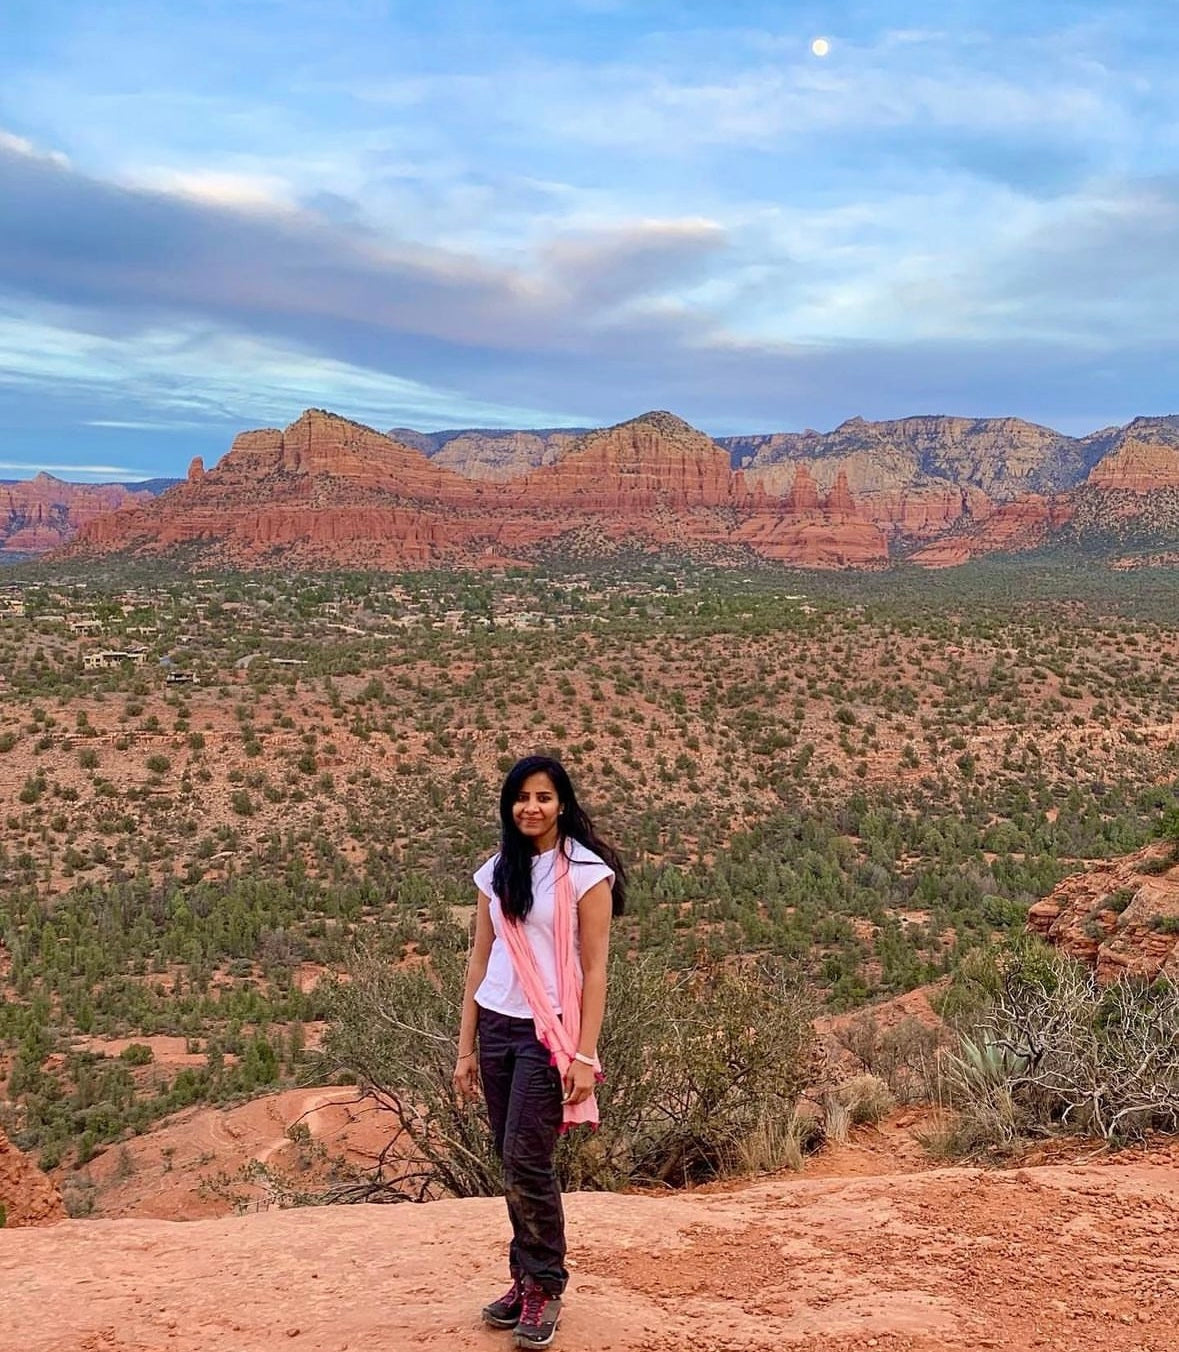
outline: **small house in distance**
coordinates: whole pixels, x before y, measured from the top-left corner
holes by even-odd
[[[125,663],[137,666],[143,665],[147,654],[147,649],[135,649],[131,650],[101,650],[83,654],[83,670],[99,670],[115,667]]]

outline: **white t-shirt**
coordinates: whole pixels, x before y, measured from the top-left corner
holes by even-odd
[[[478,1006],[513,1017],[531,1018],[532,1012],[515,972],[502,932],[505,922],[500,901],[493,888],[492,876],[498,853],[483,864],[474,875],[476,886],[489,899],[494,938],[485,976],[474,997]],[[562,1013],[558,991],[554,931],[555,885],[558,854],[555,848],[533,858],[532,866],[532,907],[524,923],[524,930],[535,955],[538,969],[555,1012]],[[570,837],[565,842],[575,903],[593,886],[604,879],[613,883],[614,873],[598,855]],[[580,964],[577,908],[575,904],[572,919],[575,960]]]

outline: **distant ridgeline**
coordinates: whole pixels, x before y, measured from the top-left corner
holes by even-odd
[[[0,480],[0,562],[20,562],[58,548],[73,538],[81,526],[98,516],[124,507],[140,499],[154,497],[176,484],[176,479],[158,478],[136,483],[83,484],[63,481],[43,471],[28,481]]]
[[[25,553],[44,552],[68,542],[68,557],[176,555],[199,566],[329,568],[503,567],[553,557],[592,558],[635,549],[725,564],[757,557],[803,567],[879,569],[901,559],[926,567],[954,566],[981,555],[1034,549],[1058,542],[1128,566],[1172,560],[1179,537],[1179,416],[1142,418],[1077,439],[1021,420],[918,417],[874,424],[854,418],[834,430],[712,439],[668,412],[652,412],[606,429],[460,430],[426,434],[399,427],[386,434],[314,408],[286,428],[243,432],[213,469],[195,459],[186,478],[156,496],[153,485],[68,486],[43,475],[27,485],[9,485],[8,532],[1,547]]]

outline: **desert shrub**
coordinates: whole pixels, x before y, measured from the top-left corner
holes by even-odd
[[[142,1043],[131,1043],[120,1052],[120,1059],[130,1065],[145,1065],[151,1063],[154,1059],[154,1053],[149,1045]]]
[[[745,1174],[756,1174],[786,1168],[796,1171],[801,1169],[807,1155],[819,1149],[825,1140],[825,1130],[822,1118],[808,1104],[797,1104],[784,1118],[767,1112],[740,1144],[738,1155],[738,1170]]]
[[[1164,978],[1151,983],[1129,978],[1102,988],[1091,970],[1038,945],[1018,947],[999,962],[999,988],[971,1034],[962,1036],[957,1049],[944,1055],[941,1064],[945,1094],[960,1116],[949,1130],[963,1153],[1011,1145],[1017,1138],[1065,1129],[1093,1133],[1107,1140],[1137,1139],[1150,1129],[1179,1131],[1179,987]]]
[[[785,966],[767,963],[736,966],[719,963],[681,975],[670,970],[664,957],[652,954],[637,959],[618,954],[610,976],[610,1010],[600,1048],[609,1076],[598,1092],[604,1121],[596,1139],[571,1141],[565,1175],[575,1187],[618,1187],[628,1183],[657,1182],[674,1186],[742,1171],[744,1143],[753,1136],[766,1137],[766,1123],[789,1118],[807,1081],[813,1036],[808,998]],[[760,1167],[775,1168],[785,1161],[764,1152]]]
[[[823,1099],[822,1131],[825,1142],[832,1144],[842,1144],[847,1141],[851,1124],[851,1115],[848,1106],[832,1093],[828,1092]]]
[[[829,1092],[829,1097],[846,1109],[851,1125],[878,1123],[895,1107],[896,1101],[888,1085],[876,1075],[865,1073],[850,1078],[833,1087]]]
[[[1141,875],[1156,876],[1168,873],[1174,865],[1175,861],[1171,854],[1150,856],[1142,860],[1137,866],[1136,871]]]
[[[788,1162],[792,1135],[768,1131],[769,1124],[789,1121],[807,1077],[812,1036],[809,1005],[799,986],[781,967],[715,965],[678,975],[657,955],[614,954],[611,961],[609,1008],[599,1047],[607,1077],[597,1090],[603,1120],[599,1132],[573,1131],[559,1145],[557,1161],[564,1188],[610,1189],[637,1182],[673,1185],[740,1172],[751,1167],[750,1141],[761,1142],[756,1167],[769,1168]],[[372,951],[356,956],[349,981],[336,988],[325,1052],[335,1068],[354,1072],[364,1092],[389,1111],[392,1143],[368,1187],[347,1189],[347,1199],[390,1194],[415,1197],[488,1195],[500,1190],[483,1104],[458,1104],[451,1091],[465,956],[442,946],[432,951],[431,966],[399,967]]]
[[[62,1190],[62,1202],[67,1216],[74,1219],[90,1216],[93,1212],[96,1194],[96,1187],[93,1183],[81,1176],[74,1176],[67,1179]]]
[[[368,1182],[340,1193],[341,1200],[391,1199],[489,1195],[498,1191],[499,1178],[482,1103],[456,1102],[452,1087],[465,960],[461,954],[444,948],[434,955],[431,971],[424,966],[396,967],[388,956],[369,949],[358,953],[351,963],[350,980],[332,989],[324,1054],[333,1067],[353,1073],[363,1094],[390,1113],[390,1140]]]
[[[1120,915],[1126,910],[1137,894],[1137,889],[1133,887],[1123,887],[1116,890],[1105,899],[1102,909],[1106,909]]]
[[[925,1102],[931,1097],[937,1053],[946,1036],[940,1027],[927,1025],[910,1014],[891,1027],[882,1028],[876,1016],[869,1012],[854,1018],[834,1035],[840,1045],[855,1056],[861,1067],[870,1077],[880,1080],[897,1101],[904,1103]]]

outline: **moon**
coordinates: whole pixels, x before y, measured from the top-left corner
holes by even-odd
[[[817,37],[810,43],[810,49],[813,55],[817,57],[824,57],[828,55],[830,51],[830,41],[824,37]]]

